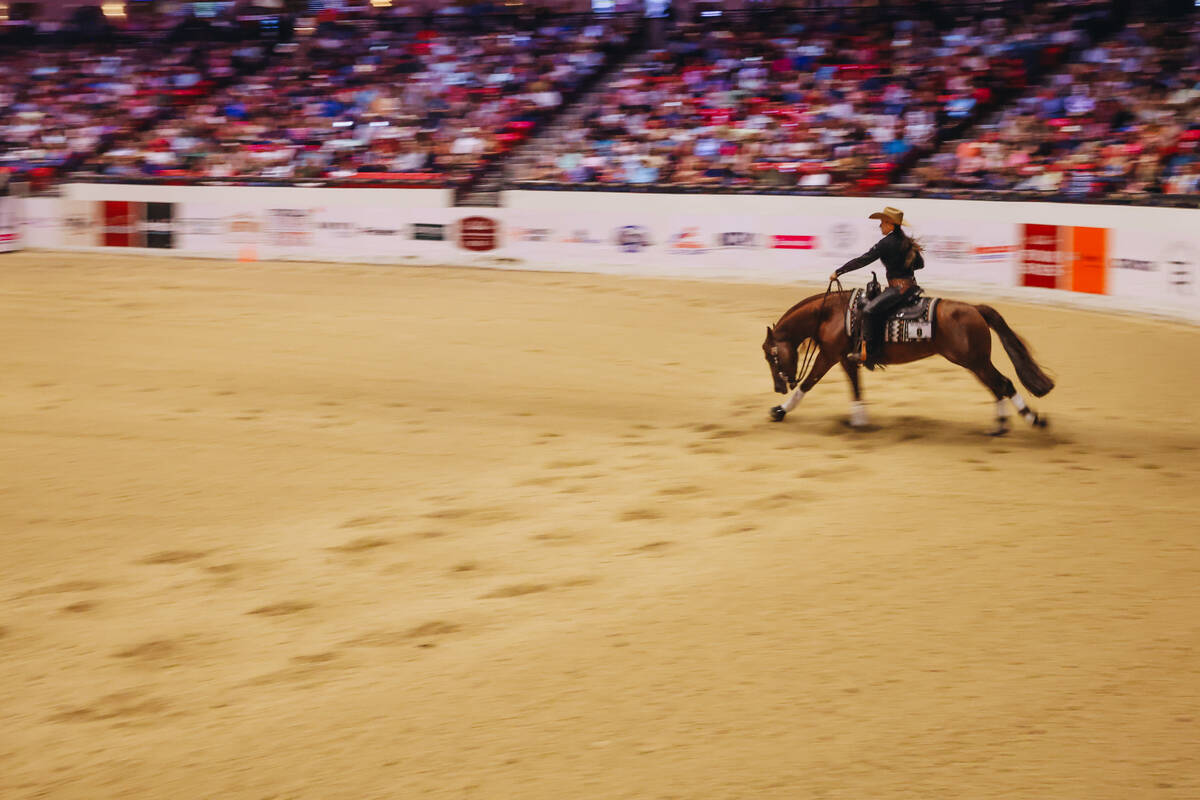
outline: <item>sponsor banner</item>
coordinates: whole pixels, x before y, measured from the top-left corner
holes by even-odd
[[[670,253],[686,255],[699,255],[708,253],[711,248],[706,243],[701,228],[697,226],[687,226],[670,235],[667,244],[667,248]]]
[[[830,271],[868,250],[881,237],[876,223],[867,217],[885,205],[900,205],[925,251],[926,268],[917,277],[930,294],[954,297],[977,289],[1038,300],[1066,301],[1092,308],[1118,308],[1200,320],[1200,228],[1194,225],[1195,210],[1070,204],[756,195],[668,195],[598,192],[506,192],[500,208],[452,208],[447,194],[429,190],[342,189],[271,187],[198,187],[67,184],[62,198],[30,198],[23,236],[31,247],[85,249],[118,247],[168,249],[191,256],[388,263],[458,264],[824,285]],[[862,285],[873,271],[884,274],[878,261],[842,279],[846,285]]]
[[[1105,294],[1108,262],[1107,229],[1086,227],[1071,227],[1070,232],[1070,267],[1071,283],[1070,287],[1073,291],[1097,294]]]
[[[18,197],[0,197],[0,252],[12,252],[22,249],[21,221],[19,215]]]
[[[1108,263],[1107,294],[1160,304],[1169,309],[1194,309],[1200,312],[1200,236],[1191,236],[1187,231],[1170,231],[1160,232],[1119,228],[1111,231],[1111,256]]]
[[[776,234],[771,237],[772,247],[776,249],[809,250],[814,250],[817,246],[817,237],[810,235],[792,235]]]
[[[922,246],[925,267],[916,274],[919,283],[936,285],[940,282],[966,283],[990,286],[1011,286],[1014,281],[1014,259],[1018,256],[1017,227],[1011,223],[979,222],[968,223],[951,219],[933,219],[912,228],[910,232]]]
[[[1108,230],[1104,228],[1034,224],[1023,224],[1022,228],[1021,285],[1031,287],[1061,289],[1094,294],[1106,294],[1108,264]]]
[[[102,217],[103,205],[97,202],[73,200],[62,200],[61,235],[63,245],[70,247],[93,247],[101,245]]]
[[[761,247],[762,236],[758,233],[747,231],[722,231],[716,235],[716,247],[723,249],[752,250]]]
[[[641,225],[620,225],[615,230],[613,239],[616,246],[621,253],[636,255],[648,250],[653,245],[653,238],[650,229]]]
[[[170,248],[174,246],[174,203],[164,202],[143,203],[134,201],[117,200],[98,202],[100,243],[106,247],[133,247]],[[91,216],[85,211],[79,208],[79,217],[68,220],[68,225],[79,230],[72,231],[71,238],[90,239]]]
[[[141,246],[141,242],[137,235],[139,219],[143,204],[127,201],[102,201],[102,244],[107,247],[122,247]]]
[[[411,224],[411,238],[415,241],[446,241],[446,225],[441,223],[432,223],[419,222]]]
[[[221,207],[187,203],[178,212],[179,248],[223,258],[294,259],[396,263],[426,259],[445,263],[458,252],[457,233],[450,232],[459,209],[352,208],[334,206],[310,207],[255,207],[250,205]]]
[[[598,232],[586,227],[570,227],[569,229],[565,229],[560,237],[555,240],[556,242],[571,245],[595,245],[602,244],[603,240]]]
[[[642,213],[587,213],[591,228],[580,228],[576,222],[582,214],[568,207],[530,212],[519,209],[506,209],[509,232],[504,252],[534,268],[568,269],[584,267],[601,271],[646,271],[654,274],[745,279],[823,280],[832,270],[869,250],[881,236],[876,222],[806,214],[801,225],[795,216],[728,214],[714,216]],[[926,269],[917,277],[1011,287],[1018,250],[1014,223],[933,220],[914,231],[926,251]],[[873,271],[883,278],[883,265],[877,261],[844,279],[847,284],[865,283]],[[605,236],[593,232],[608,229]]]
[[[313,210],[305,208],[271,208],[266,211],[266,244],[272,247],[291,250],[310,247],[313,243]]]
[[[175,203],[154,202],[145,204],[144,215],[141,231],[146,247],[155,248],[172,248],[174,241],[174,226],[173,222],[174,208]]]
[[[514,227],[508,228],[508,235],[511,241],[518,242],[552,242],[554,239],[554,232],[551,228],[543,227]]]
[[[1059,226],[1040,224],[1023,224],[1022,229],[1021,285],[1028,287],[1051,288],[1059,288],[1059,282],[1062,274],[1060,254],[1060,233]]]
[[[464,249],[479,252],[495,250],[499,243],[499,224],[497,220],[490,217],[480,216],[469,216],[460,220],[458,224],[459,245]],[[530,241],[543,241],[540,237]],[[544,229],[533,229],[539,232]]]

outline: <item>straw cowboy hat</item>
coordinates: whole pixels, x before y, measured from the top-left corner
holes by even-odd
[[[893,224],[899,226],[904,224],[903,219],[904,215],[902,211],[893,207],[885,207],[882,212],[877,212],[870,215],[868,219],[879,219]]]

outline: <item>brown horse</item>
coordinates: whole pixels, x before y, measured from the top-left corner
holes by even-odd
[[[885,344],[881,354],[881,364],[902,364],[938,354],[973,373],[996,397],[996,427],[990,433],[998,436],[1009,431],[1005,402],[1009,399],[1017,411],[1035,427],[1044,427],[1047,419],[1029,408],[1010,380],[991,363],[991,330],[995,330],[1015,367],[1020,381],[1036,398],[1046,395],[1054,386],[1053,380],[1040,369],[1025,342],[1012,330],[998,312],[991,307],[941,299],[936,306],[932,338],[923,341]],[[849,359],[850,344],[845,322],[851,291],[830,291],[804,299],[784,313],[773,327],[769,325],[763,347],[777,394],[786,394],[790,388],[797,391],[770,412],[773,421],[781,421],[835,364],[840,363],[850,379],[854,398],[849,424],[858,427],[868,424],[861,396],[857,363]],[[806,375],[798,375],[801,345],[811,339],[810,356],[815,346],[815,357]]]

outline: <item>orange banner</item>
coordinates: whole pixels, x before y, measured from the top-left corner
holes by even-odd
[[[1104,228],[1074,227],[1071,230],[1071,259],[1070,270],[1072,291],[1099,294],[1106,294],[1106,276],[1108,260],[1108,230]]]

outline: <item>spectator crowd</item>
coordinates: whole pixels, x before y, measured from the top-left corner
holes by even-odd
[[[1198,194],[1200,188],[1200,24],[1194,18],[1188,26],[1174,27],[1161,23],[1134,23],[1109,40],[1087,49],[1079,59],[1015,100],[969,138],[954,141],[914,171],[914,180],[921,185],[953,188],[1026,190],[1080,197],[1157,192],[1168,194]]]
[[[1180,19],[1113,19],[1107,2],[1074,0],[1041,3],[999,0],[968,8],[949,3],[931,15],[919,4],[851,4],[669,22],[650,35],[639,15],[497,16],[454,25],[468,10],[429,16],[321,14],[275,40],[233,34],[189,40],[157,30],[146,39],[5,48],[0,54],[0,172],[147,179],[376,179],[465,185],[499,162],[510,182],[581,186],[674,186],[865,193],[891,185],[938,191],[1020,190],[1080,198],[1125,194],[1200,195],[1200,24],[1193,13]]]
[[[849,17],[846,12],[815,14],[782,26],[772,18],[763,29],[732,29],[719,23],[681,25],[669,43],[622,68],[590,103],[580,125],[564,130],[517,171],[518,178],[569,183],[634,184],[659,183],[867,190],[883,185],[909,152],[932,145],[940,132],[967,119],[992,102],[998,92],[1024,86],[1031,74],[1069,49],[1081,45],[1085,35],[1076,16],[1043,11],[1019,18],[965,16],[940,29],[927,19],[879,19],[873,9]]]

